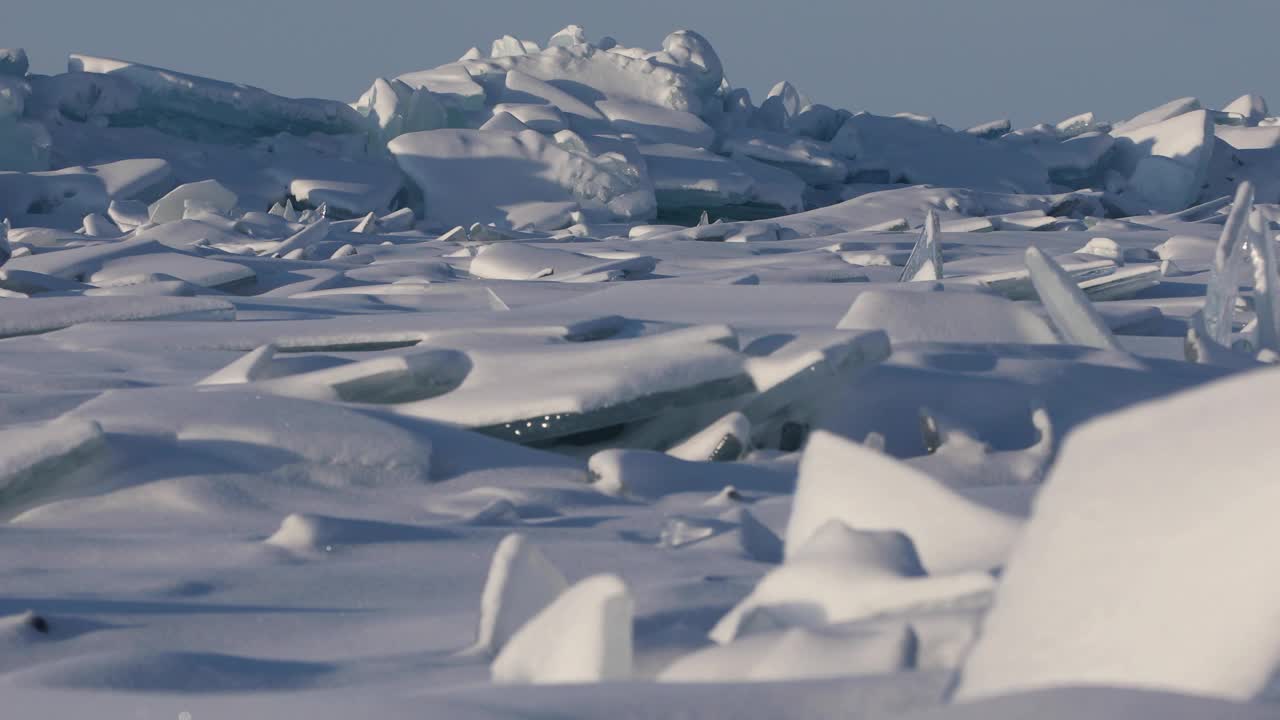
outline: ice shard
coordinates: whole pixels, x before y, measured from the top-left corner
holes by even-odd
[[[1267,222],[1259,210],[1254,209],[1250,214],[1248,221],[1250,239],[1249,243],[1254,269],[1254,308],[1257,326],[1255,340],[1255,349],[1260,350],[1280,351],[1280,329],[1277,325],[1280,301],[1277,297],[1277,270],[1274,243],[1268,236],[1266,229]]]
[[[1239,280],[1248,256],[1244,250],[1248,237],[1248,217],[1254,201],[1254,188],[1250,182],[1242,182],[1239,186],[1219,239],[1210,270],[1203,313],[1204,328],[1207,338],[1222,346],[1231,347],[1232,317],[1239,290]]]
[[[940,244],[938,237],[940,225],[938,215],[932,210],[928,210],[923,229],[899,278],[900,282],[939,280],[943,278],[943,265]]]
[[[1083,291],[1059,265],[1036,247],[1029,247],[1024,256],[1031,280],[1046,310],[1063,340],[1068,343],[1110,350],[1121,349],[1104,320],[1100,317]]]

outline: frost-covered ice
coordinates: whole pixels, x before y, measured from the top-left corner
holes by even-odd
[[[1000,120],[958,131],[931,117],[830,107],[783,80],[755,104],[701,33],[677,30],[650,51],[569,26],[544,42],[504,35],[444,66],[375,78],[355,101],[296,98],[129,61],[73,54],[66,74],[31,75],[25,51],[0,49],[0,691],[6,717],[736,717],[1274,717],[1280,701],[1280,650],[1266,550],[1273,546],[1269,402],[1280,344],[1275,248],[1280,226],[1280,123],[1261,96],[1244,95],[1219,110],[1184,97],[1118,122],[1088,112],[1022,129]]]

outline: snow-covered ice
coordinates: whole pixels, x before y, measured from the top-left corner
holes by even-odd
[[[372,76],[360,98],[302,99],[126,60],[74,53],[64,74],[33,74],[25,50],[0,48],[0,706],[5,717],[480,717],[1268,718],[1280,713],[1280,645],[1267,550],[1274,546],[1270,400],[1280,351],[1275,242],[1280,238],[1280,122],[1261,95],[1243,94],[1220,109],[1186,96],[1123,120],[1087,111],[1024,128],[1000,119],[959,131],[928,115],[822,105],[818,91],[781,80],[755,103],[703,33],[678,29],[647,50],[570,25],[544,40],[503,33],[439,67]]]

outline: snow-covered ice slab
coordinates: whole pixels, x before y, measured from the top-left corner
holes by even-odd
[[[542,442],[648,418],[675,409],[747,394],[755,388],[736,349],[737,339],[729,328],[711,326],[677,330],[639,339],[606,341],[579,346],[548,347],[540,351],[473,352],[474,368],[458,390],[436,398],[400,406],[398,412],[458,424],[520,443]]]
[[[921,342],[1052,344],[1059,341],[1046,324],[1030,310],[1006,299],[962,290],[938,292],[891,290],[869,290],[860,294],[836,327],[850,329],[884,329],[894,344]]]
[[[345,133],[362,131],[363,123],[359,115],[344,103],[322,100],[296,100],[277,96],[257,88],[194,76],[136,63],[73,53],[68,64],[70,71],[120,76],[136,86],[139,92],[137,106],[119,113],[115,121],[128,125],[157,123],[173,132],[201,138],[209,127],[216,133],[235,131],[255,135],[285,132],[302,135],[312,132]]]
[[[1140,687],[1243,700],[1257,696],[1280,663],[1280,638],[1271,619],[1278,589],[1268,578],[1264,555],[1238,552],[1241,547],[1263,547],[1275,541],[1269,499],[1275,492],[1269,470],[1266,414],[1255,400],[1275,391],[1280,375],[1265,369],[1168,399],[1155,401],[1092,423],[1069,436],[1021,540],[1014,548],[980,639],[965,666],[958,696],[968,700],[1025,689],[1084,684]],[[1213,425],[1214,448],[1208,450],[1202,443],[1208,424]],[[1168,633],[1172,622],[1182,630]]]
[[[91,322],[153,320],[222,321],[234,319],[235,311],[231,303],[215,298],[145,297],[52,297],[29,299],[6,299],[0,310],[0,338],[49,332],[79,324]]]
[[[109,449],[101,427],[93,421],[62,419],[41,426],[0,431],[0,492],[0,517],[11,518],[26,508],[92,489],[92,481],[87,479],[86,467],[103,461]]]
[[[531,280],[542,279],[575,282],[605,281],[646,275],[656,267],[656,259],[642,255],[614,259],[595,257],[559,249],[543,248],[517,243],[497,243],[479,249],[468,269],[473,276],[481,278],[507,280]]]
[[[836,152],[849,158],[855,172],[882,172],[885,181],[969,188],[993,192],[1045,193],[1049,190],[1047,171],[1036,159],[1011,146],[987,142],[972,135],[943,128],[936,123],[903,117],[888,117],[859,113],[847,119],[831,143]]]

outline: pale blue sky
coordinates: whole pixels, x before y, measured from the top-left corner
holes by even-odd
[[[564,0],[415,2],[411,0],[310,0],[304,3],[267,0],[40,0],[9,3],[0,16],[0,46],[26,46],[37,72],[62,71],[68,52],[102,54],[260,86],[282,94],[353,100],[376,78],[453,61],[473,44],[487,50],[492,39],[506,33],[541,42],[568,22],[582,24],[592,38],[610,34],[625,44],[656,48],[667,31],[686,27],[700,31],[714,43],[734,85],[749,88],[758,104],[773,83],[788,78],[815,101],[859,111],[927,113],[957,127],[1005,116],[1024,126],[1089,110],[1118,120],[1178,96],[1193,95],[1215,108],[1246,91],[1260,92],[1280,108],[1280,0],[724,0]]]

